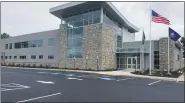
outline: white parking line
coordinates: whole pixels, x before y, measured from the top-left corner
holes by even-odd
[[[27,89],[25,88],[15,88],[13,89],[4,89],[0,91],[2,92],[3,91],[7,91],[20,89]],[[31,87],[26,87],[29,88]]]
[[[60,93],[56,93],[54,94],[49,95],[38,97],[29,99],[16,102],[17,103],[25,102],[34,100],[43,98],[50,97],[52,96],[62,94]]]
[[[130,79],[134,79],[132,78],[127,78],[118,80],[117,81],[127,80]]]
[[[72,78],[68,77],[67,79],[72,80],[84,80],[82,79],[76,78]]]
[[[150,85],[160,82],[162,80],[160,80],[147,84]]]
[[[90,75],[82,75],[80,76],[76,76],[79,77],[86,77]]]

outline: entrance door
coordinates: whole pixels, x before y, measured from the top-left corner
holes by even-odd
[[[132,69],[132,57],[128,57],[127,60],[127,69]]]
[[[127,60],[127,69],[137,69],[137,57],[128,57]]]

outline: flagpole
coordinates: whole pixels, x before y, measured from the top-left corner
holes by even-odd
[[[149,75],[151,75],[151,17],[152,13],[151,8],[150,6],[150,64]]]
[[[168,75],[170,72],[170,62],[169,58],[170,60],[169,55],[170,57],[169,53],[170,55],[170,49],[169,48],[170,48],[169,44],[170,46],[169,33],[169,24],[168,26]]]
[[[145,69],[145,68],[144,65],[145,67],[144,63],[145,65],[144,60],[144,45],[143,43],[143,48],[142,57],[143,69]],[[143,29],[143,33],[144,33],[144,29],[142,28]]]

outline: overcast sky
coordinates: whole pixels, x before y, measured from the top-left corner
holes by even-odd
[[[13,36],[21,35],[31,33],[45,31],[49,30],[58,29],[59,27],[60,22],[59,18],[58,18],[53,15],[49,13],[49,9],[56,6],[67,3],[68,2],[1,2],[1,33],[5,32]],[[150,17],[149,13],[149,9],[150,7],[158,13],[169,19],[171,23],[170,27],[175,30],[181,35],[183,36],[184,34],[184,3],[182,2],[112,2],[115,6],[122,14],[129,21],[137,27],[141,29],[141,30],[144,29],[146,36],[147,39],[149,39],[149,24],[150,26],[149,17]],[[168,26],[163,24],[160,24],[152,23],[152,39],[158,39],[161,37],[167,37],[168,33]],[[136,33],[136,40],[141,40],[142,36],[142,31]]]

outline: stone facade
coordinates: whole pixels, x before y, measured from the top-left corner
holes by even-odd
[[[115,50],[115,35],[112,28],[109,27],[103,24],[96,24],[88,25],[83,27],[83,55],[82,53],[83,58],[78,58],[74,59],[70,58],[67,58],[67,26],[64,24],[63,23],[60,27],[61,32],[60,35],[60,51],[59,68],[76,69],[80,69],[87,70],[85,69],[98,70],[104,70],[116,68],[116,62],[115,64],[116,59]]]
[[[168,38],[160,38],[159,41],[159,63],[160,69],[164,69],[167,70],[168,68]],[[170,50],[169,48],[170,52],[169,54],[170,58],[170,70],[174,69],[173,68],[174,60],[173,62],[174,58],[174,55],[173,54],[175,46],[175,44],[174,46],[175,42],[171,40],[169,40],[170,42]]]

